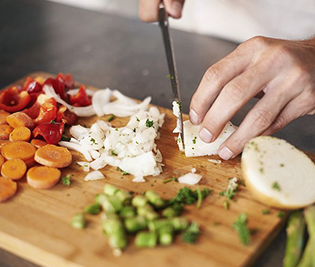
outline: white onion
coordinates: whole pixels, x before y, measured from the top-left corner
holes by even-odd
[[[69,131],[72,136],[76,139],[79,139],[80,136],[88,134],[88,129],[80,125],[73,125],[75,126],[71,126]]]
[[[104,115],[103,107],[109,103],[112,93],[112,91],[108,88],[100,90],[98,90],[93,96],[92,101],[92,105],[97,115],[98,116],[100,117]]]
[[[194,173],[188,173],[178,178],[178,182],[181,183],[190,185],[194,185],[198,183],[199,183],[200,179],[201,181],[202,175]]]
[[[81,145],[70,142],[62,141],[61,140],[58,144],[63,147],[65,147],[71,150],[74,150],[81,153],[85,158],[88,161],[92,161],[92,159],[88,151],[81,146]]]
[[[88,173],[84,179],[86,181],[91,181],[103,179],[106,177],[99,171],[94,171],[89,173]]]
[[[146,182],[146,181],[143,176],[138,176],[136,177],[131,181],[135,182],[139,182],[137,183],[142,182]]]
[[[221,164],[223,162],[220,160],[212,159],[208,159],[209,162],[217,164]]]
[[[76,89],[72,89],[68,91],[67,92],[68,95],[76,95],[79,91],[80,89],[78,88]],[[92,96],[98,91],[96,91],[89,89],[85,89],[86,92],[88,96]]]

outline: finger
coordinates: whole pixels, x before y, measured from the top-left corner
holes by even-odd
[[[185,0],[164,0],[164,4],[167,11],[169,15],[170,15],[174,18],[180,18],[182,14],[182,11]]]
[[[250,139],[259,135],[269,128],[280,112],[283,110],[287,103],[291,101],[291,99],[295,97],[295,94],[283,94],[286,88],[279,89],[279,87],[277,91],[270,92],[265,95],[254,107],[247,115],[244,120],[236,131],[220,146],[218,154],[222,159],[227,160],[238,155],[240,153],[241,153],[244,146]]]
[[[190,121],[194,124],[198,124],[202,122],[206,113],[222,89],[228,82],[241,73],[251,64],[251,57],[242,52],[243,48],[237,48],[237,49],[210,67],[205,73],[197,89],[192,98],[190,105]]]
[[[139,0],[139,16],[142,21],[147,22],[154,22],[158,20],[158,13],[159,5],[161,1],[159,0]]]
[[[234,116],[236,112],[260,91],[271,81],[274,75],[272,71],[266,73],[266,64],[262,62],[251,67],[228,83],[223,89],[205,116],[200,131],[200,138],[205,142],[209,142],[214,141],[221,132],[228,121]]]

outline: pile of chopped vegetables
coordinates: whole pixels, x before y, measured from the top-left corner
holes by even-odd
[[[126,248],[128,244],[128,240],[127,235],[135,235],[135,245],[138,247],[155,247],[158,243],[164,246],[169,245],[173,243],[175,234],[181,233],[183,241],[189,243],[196,243],[200,232],[199,225],[195,222],[190,223],[185,217],[181,217],[185,204],[194,204],[197,200],[197,207],[200,207],[202,201],[211,191],[206,188],[201,191],[199,188],[194,191],[188,188],[182,188],[173,199],[167,200],[161,198],[158,194],[153,191],[147,191],[142,194],[133,194],[109,184],[105,184],[104,193],[96,194],[95,201],[84,209],[83,213],[76,214],[73,218],[71,223],[73,227],[80,229],[85,228],[87,224],[85,213],[95,215],[103,212],[101,217],[103,229],[107,235],[110,246],[113,250],[114,255],[118,256],[121,255],[122,250]]]

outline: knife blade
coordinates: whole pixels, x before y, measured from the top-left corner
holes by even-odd
[[[173,101],[176,101],[179,107],[179,115],[177,118],[177,127],[179,131],[179,137],[181,138],[183,147],[184,149],[184,139],[183,128],[182,109],[178,78],[177,73],[175,60],[174,51],[169,29],[168,13],[166,11],[162,3],[159,8],[159,25],[161,29],[165,50],[169,73],[168,77],[170,78],[173,97]]]

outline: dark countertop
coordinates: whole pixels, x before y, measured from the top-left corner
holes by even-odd
[[[143,24],[139,21],[116,16],[79,9],[40,0],[0,0],[0,89],[33,71],[44,71],[57,74],[59,72],[72,73],[77,80],[94,86],[115,88],[130,96],[141,99],[150,94],[153,98],[153,103],[165,107],[171,107],[171,93],[169,81],[166,77],[168,73],[162,40],[159,29],[156,25]],[[190,99],[198,84],[204,72],[209,66],[234,49],[237,44],[214,38],[172,30],[184,111],[188,112]],[[299,148],[315,153],[315,130],[314,117],[306,116],[295,121],[275,135],[287,140]],[[276,267],[281,266],[285,243],[285,235],[283,230],[254,266],[259,267]],[[33,267],[36,266],[4,251],[0,250],[0,267]],[[232,122],[238,124],[255,102],[254,99],[236,115]]]

